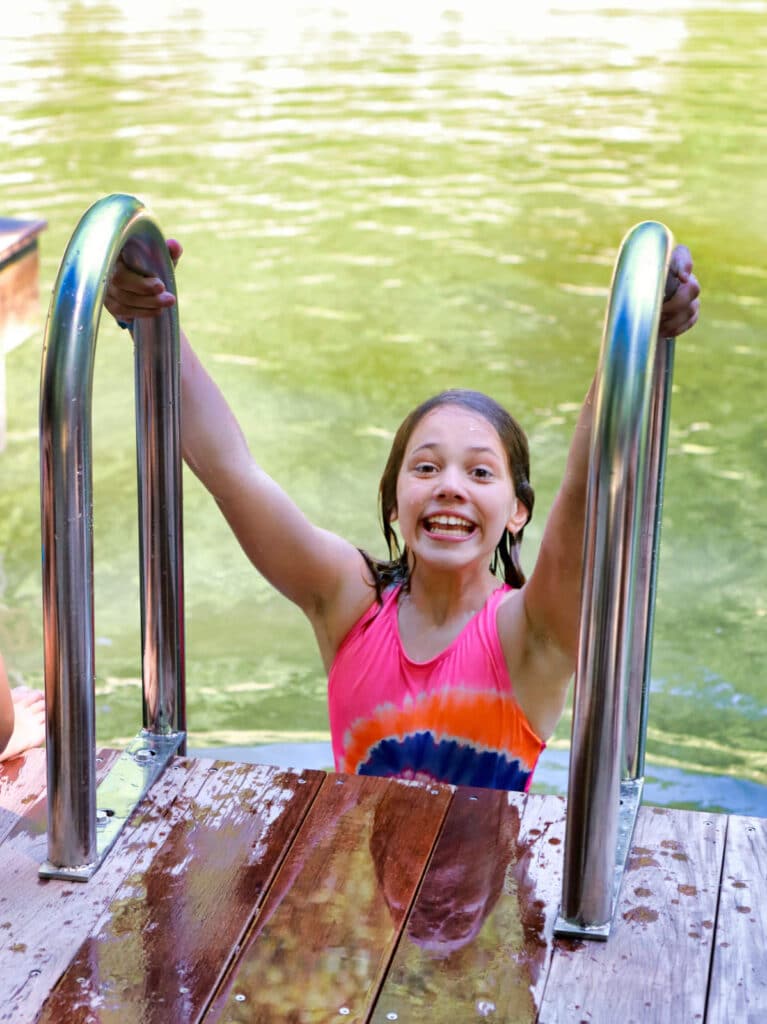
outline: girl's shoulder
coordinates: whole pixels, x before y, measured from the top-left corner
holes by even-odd
[[[486,601],[486,606],[499,606],[507,602],[514,594],[519,592],[519,588],[505,582],[490,593]]]
[[[519,669],[519,664],[525,650],[530,642],[529,625],[525,610],[523,588],[514,588],[504,584],[504,587],[494,593],[489,600],[495,599],[496,627],[511,678],[514,679]]]
[[[500,631],[502,621],[513,620],[516,616],[524,613],[522,594],[522,589],[505,583],[489,595],[486,604],[495,606],[497,610]]]

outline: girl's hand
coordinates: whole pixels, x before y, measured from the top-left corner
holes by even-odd
[[[14,727],[10,740],[0,755],[0,761],[5,761],[43,743],[45,739],[45,698],[43,692],[25,687],[16,687],[10,692],[14,708]]]
[[[130,268],[124,260],[124,249],[119,255],[107,287],[104,302],[105,307],[118,321],[129,322],[136,318],[155,317],[161,314],[165,309],[174,305],[176,301],[175,296],[165,288],[164,283],[157,277],[147,277]],[[175,268],[183,252],[181,244],[176,239],[168,239],[166,244]]]
[[[696,278],[692,271],[693,264],[691,255],[686,246],[678,245],[672,252],[669,267],[669,282],[676,284],[676,288],[662,306],[658,333],[660,337],[675,337],[690,329],[698,320],[700,304],[699,299],[700,287]]]

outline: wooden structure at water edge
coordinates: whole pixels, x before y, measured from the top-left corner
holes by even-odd
[[[40,325],[39,294],[39,264],[38,235],[48,226],[44,220],[23,220],[0,217],[0,451],[4,450],[6,439],[5,355],[37,330]]]
[[[39,266],[38,235],[48,226],[42,219],[24,220],[0,217],[0,347],[4,352],[13,348],[39,328]]]
[[[474,1022],[577,1022],[753,1024],[767,1019],[767,820],[642,806],[639,812],[610,937],[606,943],[552,937],[560,897],[565,803],[560,797],[450,787],[176,757],[137,807],[99,871],[86,883],[39,878],[38,869],[46,854],[45,754],[39,749],[0,767],[0,1022],[49,1024],[233,1022],[361,1022],[414,1024]],[[117,754],[102,750],[97,761],[103,775]]]

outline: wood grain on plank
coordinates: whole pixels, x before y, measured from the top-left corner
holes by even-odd
[[[731,816],[728,821],[727,839],[724,863],[707,1018],[708,1024],[729,1024],[734,1021],[756,1024],[767,1020],[767,819]]]
[[[0,1004],[0,1021],[18,1024],[33,1019],[58,979],[107,906],[143,848],[163,824],[165,812],[190,774],[190,762],[175,758],[152,789],[152,803],[146,808],[142,803],[101,867],[87,883],[39,879],[38,869],[46,854],[45,801],[38,802],[0,846],[0,876],[4,880],[0,897],[0,982],[4,996]]]
[[[191,772],[201,777],[202,787],[186,786],[168,810],[165,826],[148,843],[127,839],[125,846],[138,852],[134,864],[89,938],[83,943],[40,1015],[40,1024],[95,1024],[99,1021],[140,1022],[189,1022],[197,1020],[211,997],[323,778],[320,772],[287,772],[274,767],[217,762],[213,765],[196,762]]]
[[[608,942],[556,940],[539,1021],[554,1024],[566,1020],[630,1024],[662,1024],[703,1020],[723,852],[726,820],[723,816],[642,806],[638,817]]]
[[[225,1022],[301,1022],[333,1020],[358,1022],[366,1019],[450,802],[451,792],[447,787],[411,785],[375,778],[328,775],[270,891],[236,965],[205,1020]]]
[[[458,789],[456,793],[376,1006],[372,1021],[383,1024],[393,1019],[424,1024],[486,1019],[518,1022],[535,1021],[546,975],[561,880],[562,842],[564,831],[564,802],[561,798],[475,789]]]

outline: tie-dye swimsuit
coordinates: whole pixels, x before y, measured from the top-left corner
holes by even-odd
[[[336,770],[340,772],[435,781],[508,790],[527,790],[544,743],[535,735],[514,697],[496,625],[497,606],[511,588],[505,585],[496,590],[446,649],[427,662],[415,662],[405,653],[400,638],[397,619],[399,586],[385,593],[382,606],[375,602],[362,616],[342,642],[330,670],[328,684],[330,724]]]

